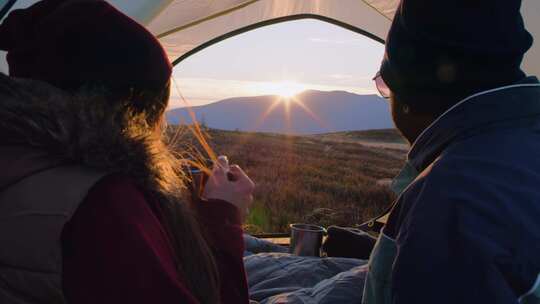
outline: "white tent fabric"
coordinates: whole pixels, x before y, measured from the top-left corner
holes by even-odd
[[[173,61],[181,57],[205,43],[236,30],[270,20],[298,15],[320,16],[329,18],[354,27],[372,34],[380,38],[385,38],[399,0],[173,0],[169,1],[169,5],[147,24],[148,28],[157,35],[165,46],[170,57]],[[540,40],[540,0],[524,0],[522,10],[527,26],[537,41]],[[524,64],[524,68],[529,74],[540,75],[540,42],[529,51]]]
[[[167,49],[169,55],[173,60],[185,54],[197,46],[212,39],[239,29],[262,22],[279,18],[298,15],[311,15],[327,17],[366,31],[380,37],[384,37],[391,22],[389,18],[381,14],[366,3],[358,0],[339,0],[339,4],[336,0],[259,0],[241,1],[237,0],[211,1],[181,1],[177,0],[170,5],[177,10],[167,9],[149,24],[149,28],[158,36]],[[202,2],[208,2],[208,14],[195,19],[191,14],[185,23],[179,23],[175,11],[185,9],[186,4],[191,2],[198,2],[200,6]],[[221,7],[221,11],[216,10],[213,6],[220,6],[226,3],[230,5]]]
[[[534,37],[535,43],[533,47],[527,54],[524,63],[524,70],[530,74],[540,76],[540,0],[525,0],[522,12],[524,16],[527,27]]]
[[[202,48],[217,38],[222,37],[241,29],[263,23],[269,24],[273,20],[282,21],[287,18],[314,17],[323,18],[327,21],[333,21],[366,32],[384,40],[399,0],[128,0],[107,0],[114,5],[146,26],[159,38],[165,47],[170,59],[174,61]],[[538,42],[540,40],[540,0],[523,0],[523,13],[528,28]],[[540,43],[536,43],[532,50],[528,53],[524,64],[524,68],[528,74],[540,75]],[[17,0],[13,9],[26,7],[36,2],[36,0]],[[6,72],[8,68],[0,61],[0,70]]]
[[[312,17],[331,21],[358,31],[363,31],[381,39],[385,37],[391,23],[391,19],[400,0],[128,0],[107,0],[111,3],[149,28],[155,35],[159,37],[172,61],[178,60],[207,45],[215,39],[240,32],[247,27],[254,27],[263,23],[267,24],[274,20],[284,21],[289,18]],[[523,13],[527,26],[537,41],[540,40],[540,0],[523,0]],[[540,42],[529,52],[524,63],[524,68],[529,74],[540,75]],[[13,9],[26,7],[36,2],[36,0],[17,0]],[[0,71],[7,71],[6,65],[0,60]]]

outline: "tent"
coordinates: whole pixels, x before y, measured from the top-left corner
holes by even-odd
[[[191,55],[213,44],[238,34],[270,24],[292,20],[309,18],[316,19],[334,24],[356,32],[383,43],[390,26],[393,15],[400,1],[396,0],[128,0],[107,0],[112,4],[144,25],[159,38],[164,46],[171,61],[177,64]],[[540,41],[540,0],[523,0],[522,11],[527,27],[537,41]],[[540,43],[536,43],[526,56],[523,68],[530,75],[540,75]],[[0,20],[11,10],[26,7],[36,2],[36,0],[0,0]],[[0,71],[6,72],[7,68],[4,60],[0,58]]]
[[[383,43],[399,0],[128,0],[108,0],[115,6],[143,24],[158,37],[165,47],[170,59],[176,64],[191,55],[215,43],[227,38],[255,28],[275,23],[304,18],[313,18],[332,23],[362,34]],[[540,42],[540,0],[523,0],[523,13],[529,30]],[[523,67],[528,74],[540,75],[540,44],[536,44],[528,54]],[[12,9],[27,7],[37,0],[0,0],[0,18]],[[0,70],[6,72],[5,63],[0,63]]]

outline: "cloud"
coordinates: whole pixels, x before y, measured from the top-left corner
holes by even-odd
[[[328,76],[331,78],[341,80],[347,79],[351,79],[355,77],[353,75],[345,74],[332,74]]]
[[[363,76],[347,74],[334,73],[334,74],[325,75],[324,81],[331,82],[334,86],[345,87],[358,87],[358,86],[367,88],[371,88],[375,91],[375,87],[371,76]]]

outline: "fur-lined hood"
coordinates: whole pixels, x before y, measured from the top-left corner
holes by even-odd
[[[172,246],[176,252],[179,272],[184,275],[189,286],[201,303],[216,303],[219,295],[215,292],[208,292],[208,286],[214,286],[214,290],[218,290],[218,275],[210,248],[206,242],[186,195],[185,178],[181,170],[181,163],[167,147],[158,131],[156,113],[163,113],[164,97],[151,94],[145,98],[156,98],[156,100],[133,96],[126,100],[108,99],[107,91],[84,89],[73,95],[39,81],[16,79],[0,74],[0,137],[2,141],[0,148],[0,166],[5,165],[0,172],[0,191],[26,176],[49,167],[65,163],[82,165],[107,172],[121,173],[130,177],[150,197],[162,206],[165,226],[170,233]],[[137,101],[148,102],[145,109],[137,109]]]
[[[164,171],[177,171],[173,168],[157,168],[163,165],[158,158],[170,158],[166,149],[156,149],[155,145],[160,144],[159,135],[146,122],[144,115],[137,115],[125,110],[122,103],[110,103],[98,92],[90,92],[73,95],[40,81],[13,78],[0,73],[0,135],[2,142],[0,149],[0,165],[3,169],[0,175],[0,190],[5,187],[33,173],[61,163],[74,163],[110,172],[118,172],[127,174],[134,178],[144,187],[154,190]]]

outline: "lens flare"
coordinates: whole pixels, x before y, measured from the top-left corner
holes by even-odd
[[[284,101],[288,100],[291,98],[308,89],[306,85],[293,81],[285,80],[284,81],[274,82],[266,82],[258,84],[254,91],[262,95],[276,95],[282,97]]]

